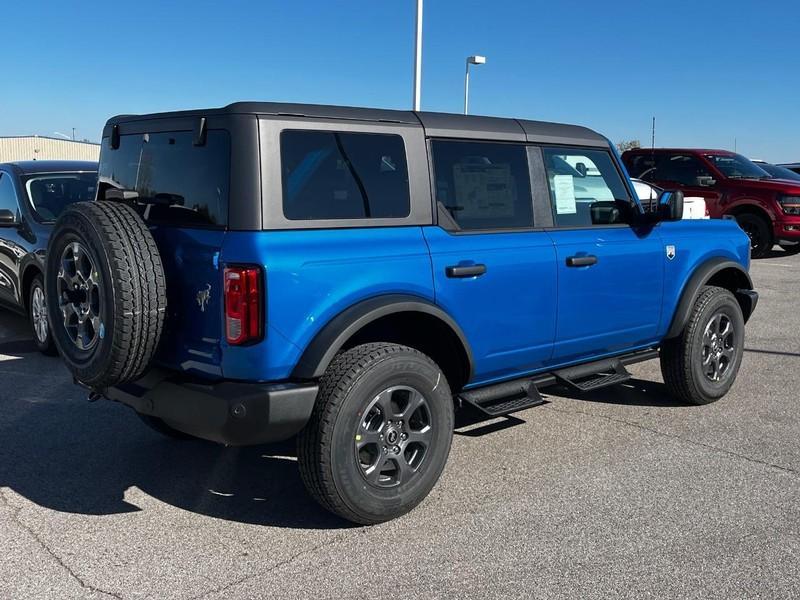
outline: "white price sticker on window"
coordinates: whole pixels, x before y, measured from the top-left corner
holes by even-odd
[[[555,175],[553,178],[553,189],[555,197],[557,214],[577,214],[573,175]]]

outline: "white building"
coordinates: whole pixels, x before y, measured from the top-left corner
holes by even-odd
[[[95,143],[75,141],[64,139],[40,136],[18,136],[16,137],[0,137],[0,163],[17,161],[34,160],[80,160],[95,161],[99,160],[100,145]]]

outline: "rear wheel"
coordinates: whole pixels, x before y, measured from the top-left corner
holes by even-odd
[[[46,355],[51,356],[57,355],[57,351],[53,342],[48,321],[44,289],[43,277],[38,274],[34,276],[29,292],[28,303],[28,314],[34,341],[39,351]]]
[[[447,381],[438,366],[428,357],[413,348],[387,343],[372,343],[355,347],[338,355],[331,364],[321,380],[320,390],[311,419],[298,438],[298,455],[302,479],[310,493],[323,507],[344,518],[360,524],[374,524],[401,516],[415,507],[426,497],[441,475],[449,454],[454,423],[452,396]]]
[[[699,295],[694,305],[690,318],[681,335],[665,342],[662,346],[660,356],[662,375],[669,391],[676,398],[691,404],[707,404],[722,398],[733,385],[741,363],[744,347],[744,321],[740,306],[731,292],[719,287],[705,286]]]
[[[773,241],[770,223],[762,217],[752,213],[742,213],[736,216],[737,222],[741,228],[748,236],[750,240],[751,254],[752,258],[761,258],[773,247]]]

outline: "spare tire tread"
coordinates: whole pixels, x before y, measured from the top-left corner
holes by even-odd
[[[122,371],[121,379],[126,380],[137,377],[143,371],[153,354],[162,329],[166,302],[165,281],[161,264],[155,265],[154,257],[159,257],[158,249],[152,236],[147,230],[144,235],[124,235],[124,231],[133,232],[146,226],[137,213],[127,205],[107,202],[109,231],[104,232],[114,251],[115,263],[120,272],[128,271],[131,277],[121,280],[122,301],[115,301],[115,309],[125,311],[129,306],[134,310],[131,330],[123,329],[127,335],[115,336],[114,345],[123,363],[118,366]],[[128,256],[140,259],[129,261]],[[155,314],[155,319],[147,318]]]

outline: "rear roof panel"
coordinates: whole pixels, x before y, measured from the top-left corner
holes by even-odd
[[[114,124],[161,119],[245,115],[285,116],[410,124],[417,125],[422,124],[428,136],[437,137],[472,138],[528,142],[602,146],[608,146],[606,138],[591,129],[579,126],[517,119],[429,112],[425,112],[293,103],[253,102],[236,102],[220,108],[204,109],[137,115],[119,115],[108,120],[107,127]]]

